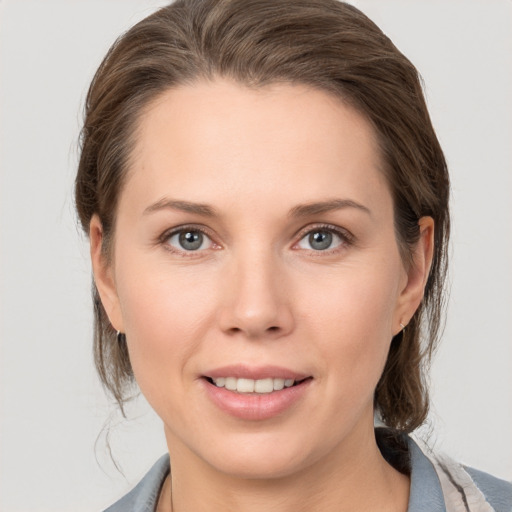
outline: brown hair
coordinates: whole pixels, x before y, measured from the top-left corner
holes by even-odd
[[[98,213],[103,226],[105,241],[103,249],[107,258],[115,224],[116,206],[125,178],[139,117],[148,103],[171,87],[224,76],[252,88],[277,82],[305,84],[334,94],[354,107],[371,122],[377,134],[394,205],[396,235],[404,262],[411,264],[411,252],[419,236],[418,219],[429,215],[435,220],[435,244],[433,261],[423,301],[405,329],[393,339],[385,369],[375,392],[375,405],[386,425],[410,432],[425,420],[429,405],[425,374],[441,328],[449,230],[449,183],[446,163],[431,123],[416,69],[371,20],[353,6],[334,0],[178,0],[141,21],[116,41],[102,62],[92,82],[86,100],[84,125],[81,138],[81,154],[76,182],[76,204],[82,227],[88,233],[91,216]],[[122,407],[126,387],[134,381],[126,344],[117,340],[95,288],[93,288],[95,315],[95,362],[103,383]]]

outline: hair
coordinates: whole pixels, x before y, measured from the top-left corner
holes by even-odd
[[[422,302],[405,329],[393,338],[385,367],[375,391],[375,407],[385,425],[408,433],[426,421],[429,404],[426,377],[430,361],[442,329],[449,231],[449,180],[445,158],[431,123],[417,70],[372,21],[353,6],[336,0],[178,0],[137,23],[114,43],[96,72],[86,98],[84,126],[81,135],[81,152],[76,183],[76,206],[83,229],[87,234],[92,216],[97,213],[102,224],[104,237],[102,250],[106,258],[111,254],[117,204],[125,181],[141,115],[151,102],[164,92],[178,86],[222,77],[248,87],[260,87],[274,83],[302,84],[330,93],[354,108],[372,124],[378,139],[385,176],[393,198],[395,231],[402,259],[406,265],[413,264],[412,252],[420,237],[418,222],[422,216],[431,216],[435,223],[433,260]],[[123,409],[126,391],[134,379],[125,341],[117,339],[93,284],[95,322],[94,339],[95,363],[103,384]]]

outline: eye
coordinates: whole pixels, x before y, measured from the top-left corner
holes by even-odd
[[[203,232],[201,230],[189,228],[185,228],[170,234],[166,237],[166,243],[176,250],[190,252],[203,250],[211,248],[213,244],[212,240]]]
[[[335,249],[343,244],[347,242],[347,237],[330,228],[318,228],[309,231],[298,243],[297,246],[302,249],[317,251],[325,251]]]

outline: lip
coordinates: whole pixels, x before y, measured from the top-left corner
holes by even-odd
[[[204,377],[216,378],[225,377],[246,378],[256,380],[268,378],[275,378],[292,379],[296,381],[302,380],[311,376],[282,367],[276,366],[258,366],[258,367],[239,364],[217,368],[204,372]]]
[[[310,376],[280,367],[273,366],[259,367],[250,367],[242,365],[236,365],[217,368],[206,373],[200,380],[206,395],[211,402],[223,412],[235,418],[250,421],[262,421],[274,418],[290,410],[300,402],[307,393],[313,380]],[[245,394],[232,391],[216,386],[208,378],[228,377],[245,378],[256,380],[273,377],[277,378],[292,379],[300,382],[296,385],[266,394],[249,393]]]

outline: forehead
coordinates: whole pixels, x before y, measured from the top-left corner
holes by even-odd
[[[128,180],[127,187],[148,202],[168,193],[185,195],[186,199],[204,202],[217,201],[232,201],[235,197],[253,199],[258,196],[277,201],[292,197],[298,202],[311,201],[334,191],[359,195],[358,200],[374,201],[376,192],[383,188],[388,193],[381,169],[380,155],[373,128],[361,114],[331,94],[302,85],[276,84],[255,89],[224,80],[201,82],[168,90],[151,103],[140,117]]]

